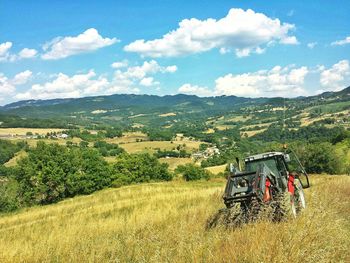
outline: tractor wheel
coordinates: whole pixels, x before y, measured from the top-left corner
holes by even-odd
[[[295,179],[294,183],[295,185],[295,196],[297,207],[297,212],[299,212],[306,208],[306,201],[302,185],[299,179]]]
[[[275,213],[274,220],[277,221],[284,221],[290,218],[296,218],[297,212],[294,196],[289,192],[284,192],[278,196],[275,205]]]

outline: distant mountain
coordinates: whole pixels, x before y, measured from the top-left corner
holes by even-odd
[[[40,100],[29,100],[12,103],[4,106],[0,108],[0,113],[16,115],[23,117],[36,117],[41,118],[62,117],[91,116],[96,117],[96,115],[103,116],[115,116],[126,117],[131,115],[173,112],[173,111],[187,113],[209,113],[225,112],[248,106],[268,105],[277,106],[286,104],[306,105],[312,103],[350,100],[350,87],[337,92],[326,92],[319,95],[307,97],[301,97],[290,99],[285,99],[280,97],[270,98],[248,98],[232,96],[204,97],[198,97],[194,95],[186,95],[182,94],[161,96],[149,95],[115,94],[117,95],[62,99]]]

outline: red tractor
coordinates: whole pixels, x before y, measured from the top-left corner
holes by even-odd
[[[308,176],[296,155],[291,151],[294,156],[294,164],[291,164],[290,154],[279,152],[269,152],[250,156],[245,159],[245,171],[241,171],[238,159],[238,169],[230,164],[230,172],[223,197],[226,208],[219,211],[208,223],[210,227],[215,226],[220,222],[224,223],[227,225],[240,223],[257,217],[262,208],[267,207],[272,208],[272,216],[274,220],[280,220],[289,216],[296,217],[298,213],[306,207],[306,202],[303,189],[309,187],[309,181]]]

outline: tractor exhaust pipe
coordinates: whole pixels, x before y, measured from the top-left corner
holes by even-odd
[[[239,158],[237,157],[236,156],[236,160],[239,171],[242,171],[241,163]]]

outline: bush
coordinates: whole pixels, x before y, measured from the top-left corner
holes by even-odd
[[[23,202],[28,205],[37,204],[47,204],[56,202],[66,197],[71,197],[80,194],[89,194],[110,185],[111,181],[110,169],[107,163],[96,150],[85,148],[79,148],[75,147],[71,148],[66,147],[55,144],[46,144],[40,141],[36,148],[29,151],[28,156],[22,159],[18,163],[18,168],[16,174],[16,178],[19,183],[19,194]]]
[[[6,181],[2,178],[0,176],[0,212],[10,212],[16,210],[19,206],[18,198],[17,197],[18,186],[16,181],[12,179],[6,180]]]
[[[168,164],[160,163],[157,158],[148,154],[122,154],[118,159],[118,160],[113,166],[113,172],[114,182],[113,184],[118,186],[126,184],[135,183],[147,182],[154,181],[167,181],[172,180],[173,176],[168,170]]]
[[[183,177],[186,181],[190,181],[204,179],[208,180],[210,177],[210,172],[201,167],[197,166],[193,164],[186,164],[184,165],[179,165],[175,170],[176,173],[181,173]]]
[[[324,173],[335,174],[340,173],[341,166],[340,159],[338,158],[334,148],[330,143],[324,142],[326,143],[322,143],[308,144],[305,148],[305,152],[300,158],[304,164],[306,171],[310,173]]]

